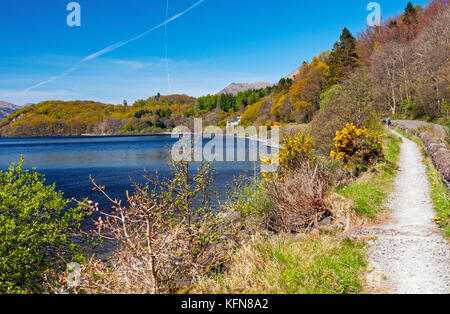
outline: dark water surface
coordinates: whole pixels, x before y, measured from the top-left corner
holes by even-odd
[[[57,189],[63,191],[67,198],[74,197],[78,199],[88,198],[97,202],[105,209],[110,207],[103,196],[96,192],[92,191],[92,185],[89,180],[90,175],[95,178],[96,182],[106,187],[106,192],[114,198],[125,200],[125,190],[133,191],[132,180],[138,183],[144,183],[144,169],[151,173],[158,171],[161,177],[169,175],[168,163],[170,156],[169,148],[178,140],[165,135],[157,135],[153,136],[139,136],[73,137],[25,138],[0,138],[0,170],[7,170],[11,163],[19,161],[22,154],[25,158],[25,168],[30,169],[35,166],[37,171],[45,175],[48,184],[56,183]],[[215,187],[222,192],[225,185],[241,174],[253,176],[255,163],[250,161],[242,162],[213,162],[216,180]],[[234,147],[236,151],[252,147],[254,142],[246,140],[244,146],[235,139]],[[224,155],[226,150],[225,139],[224,137]],[[203,146],[210,140],[204,139]]]

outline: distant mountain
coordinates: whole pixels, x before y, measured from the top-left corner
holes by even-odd
[[[275,85],[275,83],[265,82],[258,82],[254,83],[232,83],[218,93],[219,94],[231,94],[235,95],[239,92],[240,92],[253,89],[256,90],[261,89]]]
[[[287,78],[291,79],[295,79],[293,78],[299,73],[299,69],[298,68],[294,70],[290,73],[290,74],[285,77],[287,80]]]
[[[7,102],[1,101],[0,102],[0,120],[5,118],[7,117],[14,112],[20,109],[21,107]]]

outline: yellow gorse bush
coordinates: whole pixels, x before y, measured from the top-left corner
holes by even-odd
[[[383,135],[377,132],[366,129],[359,129],[352,123],[347,123],[345,127],[341,131],[337,131],[334,140],[336,151],[332,151],[330,155],[332,159],[339,160],[344,168],[351,171],[355,167],[359,169],[363,168],[371,164],[375,161],[383,156],[383,149],[382,147]]]
[[[262,167],[266,166],[267,168],[278,169],[279,165],[279,155],[275,155],[277,156],[263,157],[261,159],[261,163]],[[262,169],[261,173],[262,177],[262,182],[266,182],[272,179],[276,178],[281,181],[284,179],[280,177],[279,178],[276,172],[270,172],[266,169]]]
[[[301,133],[302,132],[298,132],[292,136],[287,137],[283,140],[279,158],[280,162],[280,166],[284,172],[295,172],[295,169],[306,164],[310,164],[315,161],[317,157],[312,148],[313,142],[313,136],[306,136]]]
[[[279,155],[265,158],[262,158],[261,163],[263,165],[274,166],[278,168],[277,173],[271,173],[266,171],[262,171],[263,181],[267,181],[270,179],[276,179],[280,181],[284,181],[287,174],[296,172],[299,167],[305,167],[312,164],[317,158],[317,157],[312,148],[313,142],[313,137],[303,135],[300,131],[295,134],[285,138],[282,142],[282,147],[280,150]]]

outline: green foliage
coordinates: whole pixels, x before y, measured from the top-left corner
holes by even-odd
[[[328,82],[330,86],[341,82],[343,78],[347,76],[356,66],[358,62],[358,57],[356,51],[356,40],[347,28],[344,28],[340,37],[340,41],[335,44],[333,50],[330,55],[329,68],[330,66],[330,75],[328,79]]]
[[[161,118],[167,118],[167,119],[171,117],[172,113],[171,109],[169,108],[161,108],[156,111],[157,116]]]
[[[126,132],[130,132],[134,131],[134,128],[131,123],[127,123],[124,128],[123,131]]]
[[[439,172],[434,166],[433,162],[429,156],[427,156],[424,161],[425,165],[426,165],[428,178],[431,185],[431,197],[433,202],[433,206],[437,214],[435,218],[435,222],[443,229],[446,236],[450,238],[450,193]]]
[[[420,117],[424,115],[425,113],[422,108],[415,103],[412,97],[408,97],[405,104],[403,108],[404,112],[405,115],[410,118],[415,119]]]
[[[279,92],[283,91],[287,91],[291,88],[293,81],[291,78],[282,78],[278,83],[278,85],[276,87],[276,91]]]
[[[73,261],[83,262],[83,255],[80,245],[82,238],[74,236],[79,232],[81,222],[85,220],[87,213],[80,207],[73,208],[69,206],[69,201],[63,198],[63,193],[55,190],[55,185],[45,185],[45,180],[43,176],[33,171],[23,170],[23,157],[17,165],[12,164],[7,172],[0,171],[0,293],[34,293],[43,291],[44,276],[63,272],[66,268],[66,264]]]
[[[344,128],[346,124],[350,122],[359,128],[372,126],[372,120],[377,120],[378,109],[373,90],[373,86],[370,78],[364,69],[358,69],[339,85],[334,87],[329,90],[330,96],[327,102],[322,102],[320,111],[314,117],[312,124],[312,134],[315,140],[314,147],[323,153],[329,153],[332,148],[333,139],[336,135],[336,131]]]
[[[184,116],[186,117],[190,117],[194,115],[194,110],[193,108],[189,108],[184,112]]]
[[[404,15],[403,13],[402,19],[403,23],[407,25],[411,24],[411,19],[416,16],[418,8],[417,10],[410,1],[405,8]]]
[[[339,95],[342,91],[342,86],[340,85],[334,85],[334,86],[328,89],[320,95],[320,109],[322,109],[325,105],[329,103]]]
[[[157,128],[165,129],[167,127],[165,123],[163,121],[159,120],[158,120],[155,125]]]
[[[201,282],[195,290],[200,293],[279,294],[353,294],[362,292],[362,276],[366,269],[367,263],[364,243],[349,239],[339,239],[328,236],[296,236],[282,234],[277,236],[267,237],[257,237],[241,249],[233,259],[229,271],[212,279]]]
[[[219,95],[208,95],[197,99],[197,110],[201,112],[206,113],[211,111],[217,108],[221,109],[223,112],[227,113],[232,110],[237,110],[236,97],[230,94],[221,94]]]
[[[199,97],[197,100],[197,110],[204,112],[208,112],[211,111],[217,107],[218,96],[216,95],[206,95],[208,96]]]
[[[236,96],[236,107],[237,109],[242,106],[247,107],[245,106],[251,105],[257,102],[262,98],[270,94],[270,92],[269,88],[265,88],[267,89],[255,90],[249,90],[242,92],[238,92]]]
[[[146,110],[141,110],[139,111],[134,114],[135,118],[139,119],[143,116],[150,113],[150,111]]]
[[[222,110],[225,112],[229,112],[232,108],[234,110],[236,107],[236,100],[235,96],[228,94],[220,94],[222,95],[218,96],[217,106]]]
[[[150,121],[141,121],[138,123],[137,130],[138,131],[140,131],[148,129],[153,127],[155,125]]]
[[[337,192],[345,197],[353,200],[354,204],[354,209],[359,215],[374,218],[379,211],[381,207],[384,202],[384,198],[386,197],[385,193],[379,188],[377,183],[368,181],[369,182],[362,182],[350,185],[349,187],[344,187],[338,190]]]
[[[232,191],[229,196],[230,196],[230,200],[228,202],[229,207],[234,211],[238,211],[244,219],[250,217],[255,217],[260,219],[264,219],[270,211],[273,205],[270,201],[259,183],[255,184],[243,184],[239,182],[235,182],[232,187]]]
[[[263,98],[276,91],[277,87],[269,88],[255,90],[249,90],[238,92],[235,96],[230,94],[210,95],[205,96],[197,98],[197,112],[203,114],[212,111],[217,108],[221,109],[223,112],[227,113],[231,111],[235,112],[241,109],[258,102]],[[283,88],[288,88],[292,82],[292,80],[288,79],[287,80],[283,79],[280,84],[282,84]]]

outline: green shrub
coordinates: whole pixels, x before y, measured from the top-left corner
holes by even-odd
[[[410,96],[407,100],[407,101],[403,108],[405,113],[408,117],[415,118],[425,115],[423,109],[416,105]]]
[[[134,131],[134,129],[131,123],[127,123],[124,128],[123,131],[126,132],[130,132]]]
[[[193,108],[189,108],[184,112],[184,116],[186,117],[190,117],[194,115],[194,110]]]
[[[139,119],[143,116],[150,113],[150,111],[146,110],[139,110],[141,111],[137,111],[134,115],[134,117]]]
[[[234,182],[234,186],[235,185],[230,193],[230,201],[228,202],[232,209],[239,212],[243,218],[247,218],[251,216],[261,218],[265,218],[272,208],[273,205],[270,201],[259,183],[247,185],[243,184],[239,182]]]
[[[33,171],[23,170],[23,157],[17,165],[12,164],[7,172],[0,171],[0,289],[0,293],[28,293],[43,292],[44,275],[50,275],[66,270],[66,264],[73,261],[80,262],[84,259],[80,244],[82,239],[78,236],[76,241],[74,235],[80,231],[80,223],[85,219],[87,213],[79,207],[75,208],[68,207],[69,201],[63,198],[63,192],[55,191],[55,185],[45,185],[44,176]]]

